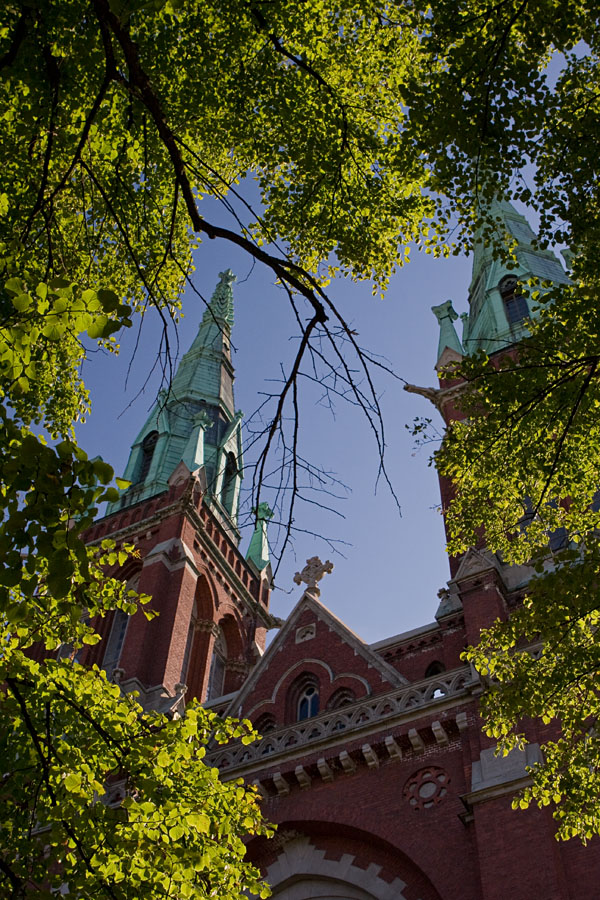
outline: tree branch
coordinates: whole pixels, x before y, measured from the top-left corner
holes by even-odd
[[[291,261],[278,258],[266,252],[241,235],[228,229],[208,223],[198,211],[190,182],[186,174],[184,161],[174,134],[168,124],[158,97],[153,89],[149,78],[141,65],[137,46],[109,6],[107,0],[91,0],[99,21],[108,23],[122,49],[129,68],[129,83],[132,91],[148,110],[170,159],[194,230],[205,234],[210,238],[222,238],[242,248],[252,256],[270,267],[281,281],[286,282],[305,297],[312,306],[319,322],[324,323],[327,319],[324,305],[316,295],[325,296],[313,277]],[[312,285],[311,289],[305,285],[305,281]]]

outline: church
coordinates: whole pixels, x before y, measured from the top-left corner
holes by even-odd
[[[235,413],[230,342],[234,311],[232,272],[222,275],[193,343],[181,361],[168,393],[163,391],[132,445],[126,473],[130,486],[87,533],[90,544],[108,538],[135,544],[140,554],[116,573],[132,587],[152,596],[157,619],[117,612],[102,622],[102,643],[86,649],[85,663],[96,663],[125,690],[138,690],[143,706],[180,715],[193,697],[221,714],[249,718],[263,737],[249,746],[235,743],[214,750],[208,760],[227,779],[240,777],[258,787],[265,818],[279,825],[274,839],[254,838],[247,846],[248,857],[261,869],[277,900],[426,900],[596,900],[600,894],[600,849],[596,843],[557,842],[549,809],[511,810],[512,795],[528,783],[527,767],[539,761],[547,726],[532,721],[527,727],[528,747],[501,759],[479,725],[478,699],[483,688],[477,674],[460,660],[464,646],[477,642],[480,630],[518,606],[532,572],[527,566],[509,567],[481,545],[450,561],[450,577],[432,623],[367,645],[326,607],[330,562],[313,557],[297,575],[298,600],[285,622],[270,614],[271,570],[268,539],[269,507],[259,505],[255,530],[245,555],[241,552],[237,517],[243,468],[241,415]],[[492,352],[518,342],[531,312],[526,297],[515,291],[516,280],[534,276],[562,283],[567,277],[553,253],[536,248],[531,226],[511,205],[498,203],[495,211],[502,228],[515,238],[518,268],[508,271],[479,240],[475,250],[468,308],[460,340],[455,328],[456,314],[449,301],[433,309],[440,326],[438,370],[480,347]],[[443,381],[439,390],[412,388],[431,397],[447,423],[459,415],[455,402],[461,384]],[[442,506],[449,499],[451,486],[441,482]]]

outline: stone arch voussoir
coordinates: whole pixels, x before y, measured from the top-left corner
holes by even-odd
[[[355,856],[350,853],[342,855],[340,859],[325,859],[326,853],[312,844],[308,836],[300,835],[285,844],[277,858],[266,870],[265,879],[271,886],[274,900],[304,900],[307,896],[327,900],[338,897],[350,900],[406,900],[402,890],[407,886],[399,877],[390,882],[378,877],[382,866],[373,863],[365,869],[354,865]]]

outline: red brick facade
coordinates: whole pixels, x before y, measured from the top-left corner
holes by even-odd
[[[142,559],[122,575],[151,596],[160,616],[149,622],[140,614],[129,620],[116,675],[126,687],[136,686],[149,706],[184,705],[182,675],[187,651],[187,696],[206,697],[215,644],[224,634],[226,651],[221,696],[208,703],[222,712],[249,717],[264,730],[261,743],[230,746],[215,751],[212,759],[226,778],[242,776],[260,787],[266,817],[280,826],[274,841],[252,841],[247,852],[262,868],[280,900],[344,898],[354,900],[529,900],[597,900],[600,880],[600,852],[594,842],[585,849],[574,842],[557,844],[549,811],[512,811],[511,796],[526,780],[525,764],[539,759],[537,726],[531,725],[529,751],[504,760],[494,758],[492,742],[482,735],[477,710],[480,682],[460,660],[461,650],[495,617],[510,614],[527,571],[505,568],[487,551],[470,551],[457,565],[433,623],[368,647],[322,605],[314,589],[307,590],[264,654],[265,629],[274,625],[268,610],[268,580],[251,569],[204,502],[200,479],[180,470],[168,492],[99,521],[88,535],[91,542],[109,535],[137,543]],[[308,687],[319,696],[308,718],[299,719],[299,704]],[[102,646],[90,649],[88,662],[102,662]]]
[[[527,567],[509,568],[482,547],[451,561],[451,579],[441,595],[435,622],[367,646],[324,607],[314,586],[308,588],[265,652],[265,631],[280,624],[269,615],[270,566],[260,570],[240,556],[233,534],[208,506],[201,469],[193,474],[181,463],[172,475],[166,492],[129,506],[95,523],[88,536],[93,543],[109,535],[119,542],[135,542],[141,556],[119,574],[151,598],[159,616],[149,622],[139,613],[127,622],[106,621],[103,643],[88,650],[87,662],[116,667],[107,673],[127,689],[136,688],[147,707],[184,710],[185,698],[199,697],[221,713],[251,718],[264,735],[259,743],[214,749],[210,762],[227,778],[241,777],[259,787],[266,817],[280,826],[273,840],[256,839],[248,845],[248,855],[261,867],[278,900],[595,900],[600,896],[600,848],[595,840],[584,849],[578,842],[557,843],[549,810],[513,811],[510,798],[527,780],[526,766],[539,761],[543,728],[530,724],[528,749],[497,760],[492,742],[482,734],[478,716],[479,678],[459,659],[464,646],[477,641],[481,628],[510,614],[531,574]],[[456,385],[447,384],[438,397],[448,418],[458,414],[454,406]],[[447,502],[451,486],[442,483],[442,497]]]

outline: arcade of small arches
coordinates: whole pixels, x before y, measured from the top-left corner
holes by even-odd
[[[285,723],[278,722],[274,713],[270,711],[259,712],[253,723],[257,731],[262,735],[266,734],[279,728],[281,724],[290,725],[317,716],[320,712],[337,710],[353,704],[362,697],[358,696],[356,691],[347,686],[336,687],[323,704],[323,687],[319,678],[313,671],[303,671],[287,688],[284,705],[285,711]],[[424,677],[431,678],[446,671],[444,664],[436,659],[427,666]]]

